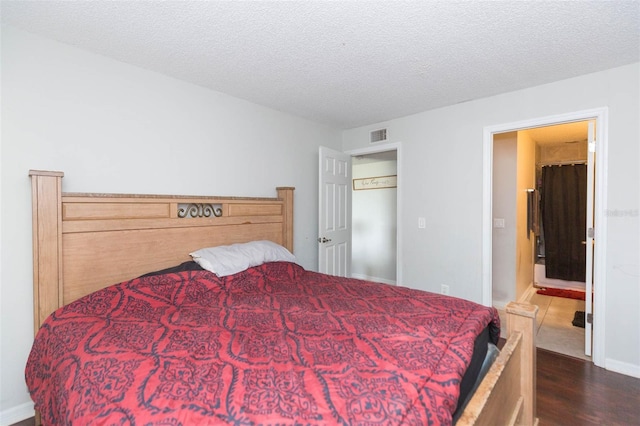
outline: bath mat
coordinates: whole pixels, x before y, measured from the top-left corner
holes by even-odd
[[[537,293],[540,294],[550,296],[561,297],[580,300],[585,300],[585,292],[583,291],[563,289],[549,288],[542,288],[537,290]]]
[[[572,322],[573,326],[584,328],[585,328],[585,312],[583,311],[576,311],[574,315],[574,318]]]

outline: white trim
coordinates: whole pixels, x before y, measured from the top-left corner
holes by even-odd
[[[396,285],[395,281],[383,278],[377,277],[368,276],[363,274],[353,274],[352,272],[351,277],[356,279],[381,283],[392,285]]]
[[[593,239],[595,240],[593,264],[594,268],[593,277],[593,286],[598,290],[594,293],[593,306],[594,317],[593,330],[593,349],[592,358],[596,366],[604,367],[606,358],[605,346],[606,294],[606,265],[607,229],[608,219],[606,213],[607,205],[608,171],[608,108],[597,109],[596,122],[596,139],[595,172],[596,177],[595,188],[594,222],[595,226]],[[598,327],[595,326],[597,320]]]
[[[608,147],[608,107],[592,109],[532,119],[516,122],[483,127],[483,171],[482,248],[482,303],[488,306],[492,305],[492,204],[493,138],[494,134],[578,121],[596,120],[596,184],[595,206],[594,210],[595,234],[594,238],[597,242],[594,251],[594,286],[597,290],[594,296],[593,351],[592,360],[596,366],[604,367],[606,351],[605,345],[606,319],[605,309],[606,281],[606,257],[607,217],[605,213],[607,204],[607,191],[608,163],[607,159]]]
[[[397,154],[396,158],[397,168],[397,204],[396,208],[397,212],[397,220],[396,243],[397,250],[396,255],[396,281],[395,285],[402,285],[402,213],[401,209],[402,203],[402,193],[403,189],[402,178],[402,146],[401,142],[396,142],[394,143],[388,143],[364,148],[345,151],[345,153],[354,156],[371,154],[383,152],[393,151],[395,150]]]
[[[506,306],[509,302],[507,301],[496,301],[496,303],[492,306],[494,307],[503,314],[505,312]],[[505,330],[505,324],[501,322],[502,325],[501,330],[501,337],[505,337],[503,333]]]
[[[617,360],[607,359],[605,363],[605,368],[608,370],[625,375],[637,378],[640,378],[640,366],[628,363],[621,362]]]
[[[22,404],[8,409],[0,412],[0,426],[8,426],[35,416],[35,411],[33,402],[27,402]]]
[[[534,286],[532,281],[517,302],[522,303],[528,303],[532,296],[536,293],[537,289]],[[505,310],[506,306],[510,301],[496,301],[492,306],[499,310],[503,315]],[[501,331],[501,337],[506,337],[504,333],[505,331],[506,325],[504,322]],[[505,318],[504,314],[501,318]]]
[[[483,130],[483,196],[482,219],[482,272],[481,276],[482,280],[482,303],[486,306],[492,306],[493,302],[492,291],[492,252],[493,248],[492,233],[492,221],[493,181],[492,177],[493,171],[493,134],[499,132],[491,127],[485,127]]]
[[[528,303],[533,295],[537,293],[537,288],[534,287],[534,283],[532,282],[531,282],[528,287],[522,295],[518,301],[520,303]]]

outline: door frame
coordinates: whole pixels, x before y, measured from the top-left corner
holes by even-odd
[[[483,195],[482,240],[482,300],[484,305],[492,306],[492,209],[493,195],[492,191],[493,179],[493,134],[523,130],[535,127],[543,127],[579,121],[596,120],[595,182],[594,219],[595,224],[594,235],[595,244],[593,259],[593,287],[597,288],[593,297],[593,342],[592,361],[596,366],[604,367],[605,359],[605,348],[606,316],[605,312],[606,276],[607,218],[606,214],[608,163],[607,159],[608,133],[608,107],[593,109],[555,115],[484,127],[483,132]]]
[[[352,157],[356,156],[372,154],[391,151],[396,151],[397,155],[396,159],[397,167],[397,195],[396,210],[397,214],[396,243],[396,285],[401,286],[402,284],[402,216],[401,212],[402,200],[402,156],[401,143],[399,142],[382,144],[371,147],[357,149],[345,151],[345,154],[351,155]],[[348,256],[352,256],[350,252]]]

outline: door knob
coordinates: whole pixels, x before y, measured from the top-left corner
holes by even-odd
[[[327,239],[326,237],[322,237],[320,238],[319,236],[318,241],[320,243],[324,243],[332,241],[331,239]]]

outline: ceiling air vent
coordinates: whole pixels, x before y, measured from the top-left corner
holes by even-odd
[[[387,129],[378,129],[380,130],[375,130],[370,133],[370,143],[375,143],[387,140]]]

